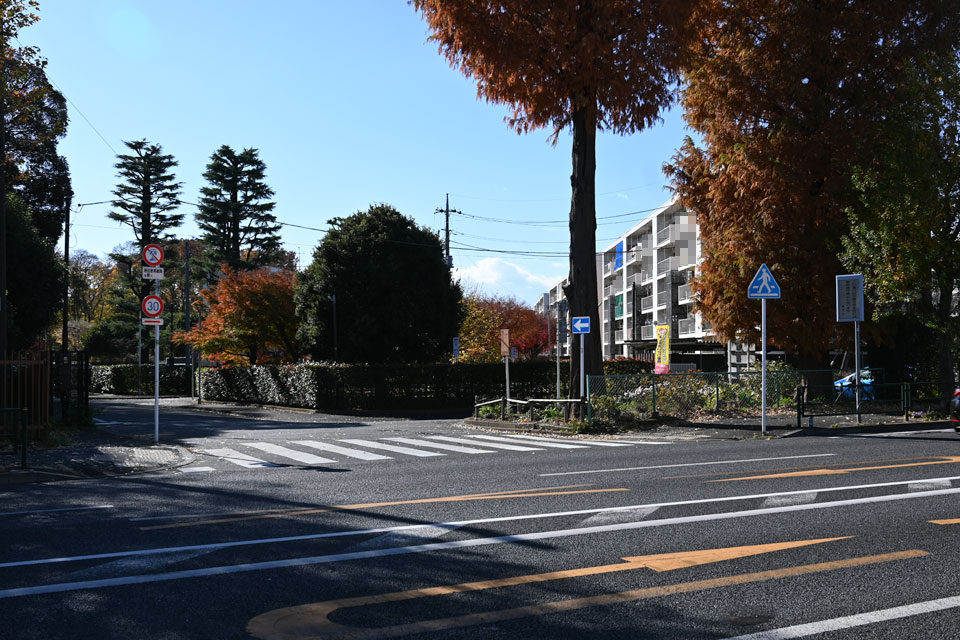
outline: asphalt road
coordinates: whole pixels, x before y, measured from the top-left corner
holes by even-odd
[[[960,638],[960,552],[960,437],[944,432],[862,437],[687,442],[649,441],[641,436],[610,440],[530,440],[468,429],[451,420],[330,419],[327,423],[256,421],[170,410],[162,412],[162,439],[190,447],[197,459],[182,469],[134,477],[21,486],[0,495],[0,638],[54,638],[416,638]],[[152,433],[152,408],[114,401],[101,417],[119,431]]]

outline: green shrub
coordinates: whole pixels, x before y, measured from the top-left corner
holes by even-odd
[[[122,365],[96,365],[91,367],[90,384],[90,392],[124,395],[138,394],[138,365],[120,364]],[[188,394],[190,390],[190,367],[160,364],[160,395]],[[154,394],[154,364],[139,366],[143,394],[150,395]]]

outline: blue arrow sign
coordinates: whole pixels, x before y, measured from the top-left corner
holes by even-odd
[[[772,273],[766,264],[762,264],[748,287],[748,299],[779,299],[781,296],[781,290]]]
[[[589,315],[584,317],[576,317],[572,318],[572,334],[590,334],[590,319]]]

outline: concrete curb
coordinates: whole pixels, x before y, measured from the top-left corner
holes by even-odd
[[[782,435],[779,437],[818,437],[842,435],[875,434],[915,431],[922,431],[942,429],[951,427],[952,423],[948,420],[941,420],[937,421],[907,422],[902,423],[868,424],[827,428],[823,427],[803,428]]]

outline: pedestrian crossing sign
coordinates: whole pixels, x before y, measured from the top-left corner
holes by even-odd
[[[773,276],[772,272],[766,264],[762,264],[748,287],[748,299],[779,299],[781,295],[780,287]]]

